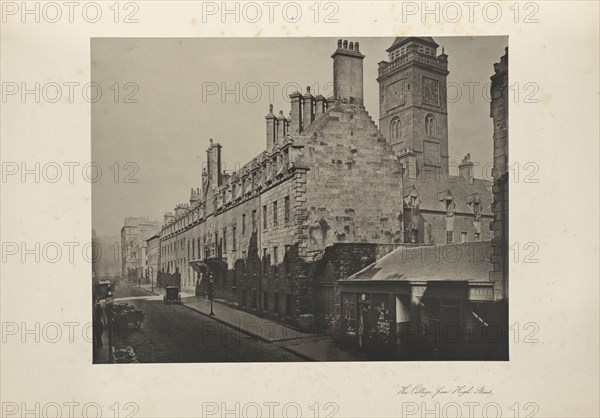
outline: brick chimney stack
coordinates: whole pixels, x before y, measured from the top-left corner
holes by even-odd
[[[327,102],[323,95],[317,95],[315,98],[315,119],[319,118],[318,117],[326,112],[326,108]]]
[[[363,104],[363,60],[365,56],[359,52],[359,44],[339,39],[337,49],[332,56],[334,62],[333,66],[334,96],[335,101],[346,101],[361,105]]]
[[[174,216],[172,212],[167,212],[164,214],[163,223],[165,225],[166,225],[172,221],[173,219],[174,221]]]
[[[314,118],[314,104],[315,100],[310,91],[310,86],[307,86],[306,93],[303,97],[304,104],[303,107],[303,129],[305,129],[313,122]]]
[[[207,151],[207,166],[208,182],[213,186],[220,186],[222,181],[221,160],[221,150],[222,146],[217,143],[213,143],[213,139],[209,139],[210,145]]]
[[[267,150],[271,150],[274,144],[276,136],[276,118],[273,112],[273,106],[271,103],[269,106],[269,113],[265,116],[266,122],[266,128]]]
[[[289,124],[290,134],[298,134],[303,130],[302,121],[302,95],[296,91],[289,96],[291,100],[291,119]]]
[[[473,184],[474,180],[474,163],[470,159],[470,153],[468,153],[461,162],[459,166],[459,176],[465,179],[469,184]]]
[[[282,143],[287,133],[287,122],[288,122],[284,115],[282,110],[281,109],[278,116],[277,114],[277,135],[275,141],[275,142]],[[267,148],[269,152],[272,148],[272,145],[271,148]]]

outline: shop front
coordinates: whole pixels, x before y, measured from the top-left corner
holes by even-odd
[[[501,323],[496,313],[493,282],[488,279],[489,260],[472,258],[467,263],[445,262],[440,259],[434,269],[429,265],[424,266],[421,259],[411,259],[404,248],[394,252],[347,279],[338,281],[340,294],[340,342],[346,346],[365,351],[370,358],[385,360],[438,360],[503,359],[507,357],[506,324]]]

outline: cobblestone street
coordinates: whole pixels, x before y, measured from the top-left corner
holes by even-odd
[[[206,317],[183,306],[173,304],[165,305],[161,296],[152,295],[143,289],[120,283],[116,288],[115,303],[128,303],[143,311],[145,318],[139,330],[129,330],[129,335],[122,331],[120,347],[131,346],[138,362],[143,363],[184,362],[219,362],[304,361],[301,358],[275,345],[251,337]]]

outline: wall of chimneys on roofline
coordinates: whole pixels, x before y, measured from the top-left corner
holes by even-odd
[[[321,95],[312,96],[309,85],[304,95],[297,91],[290,94],[291,104],[291,108],[287,119],[281,109],[278,115],[273,115],[273,105],[269,104],[269,113],[265,116],[266,122],[266,143],[267,151],[271,150],[276,143],[280,143],[285,139],[287,135],[296,135],[300,134],[317,119],[326,112],[329,106],[333,101],[332,96],[328,99]]]
[[[163,237],[176,233],[193,225],[203,221],[207,216],[226,209],[253,197],[258,193],[275,185],[287,179],[295,169],[294,159],[296,154],[293,150],[293,140],[289,135],[284,138],[283,143],[278,142],[272,147],[271,152],[265,151],[252,160],[239,170],[231,174],[228,179],[216,188],[214,196],[215,202],[204,202],[199,188],[191,189],[190,204],[182,203],[175,206],[175,215],[171,217],[165,214],[165,223],[162,230]]]
[[[308,85],[304,95],[296,91],[290,95],[291,103],[291,109],[287,118],[281,109],[277,116],[273,112],[273,105],[269,104],[269,113],[265,116],[266,122],[266,150],[232,175],[216,189],[216,208],[217,212],[247,199],[253,195],[282,181],[293,171],[296,154],[293,147],[295,135],[299,135],[329,109],[334,106],[334,97],[325,98],[321,95],[313,96]],[[191,188],[190,205],[182,204],[175,206],[175,217],[164,215],[165,223],[163,227],[163,236],[170,235],[202,220],[213,211],[207,209],[207,205],[202,199],[199,187],[195,190]],[[359,43],[340,39],[337,43],[338,50],[349,50],[360,54]],[[215,144],[211,138],[209,151],[216,147],[220,158],[220,144]],[[209,208],[214,204],[209,203]]]

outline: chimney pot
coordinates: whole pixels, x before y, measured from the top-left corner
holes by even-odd
[[[303,97],[303,109],[302,113],[303,117],[303,130],[307,127],[313,122],[314,118],[314,106],[315,100],[310,91],[310,86],[307,86],[307,90],[305,95]]]
[[[470,161],[470,154],[467,154],[463,159],[459,167],[459,176],[465,179],[469,184],[473,184],[474,180],[474,163]]]
[[[272,149],[276,136],[276,118],[273,114],[273,105],[269,103],[269,113],[265,116],[266,122],[266,129],[267,149]]]
[[[354,50],[354,43],[350,42],[350,50],[348,50],[348,40],[343,40],[343,50],[339,49],[333,53],[332,57],[334,61],[333,65],[334,97],[335,101],[355,103],[359,105],[363,105],[363,62],[364,56],[358,50]]]

